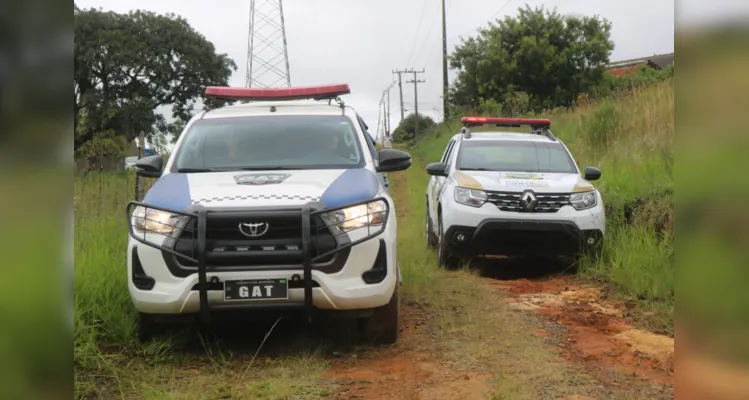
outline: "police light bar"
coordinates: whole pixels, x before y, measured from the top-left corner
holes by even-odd
[[[492,125],[510,127],[519,127],[524,125],[528,125],[534,127],[549,127],[552,122],[548,119],[536,119],[514,118],[502,118],[480,117],[462,117],[461,122],[466,126],[471,126]]]
[[[206,97],[227,99],[232,100],[267,100],[265,101],[280,100],[317,99],[328,99],[351,93],[348,84],[331,85],[287,88],[248,88],[226,87],[216,87],[214,86],[206,87],[205,94]]]

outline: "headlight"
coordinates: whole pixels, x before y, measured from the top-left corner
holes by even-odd
[[[134,229],[140,233],[156,233],[168,235],[174,232],[179,226],[181,221],[187,217],[180,215],[153,209],[148,209],[138,205],[133,212],[132,217],[132,225]]]
[[[474,207],[480,207],[486,202],[487,198],[486,192],[482,190],[462,188],[457,186],[455,189],[455,201],[462,204]]]
[[[570,196],[570,202],[573,207],[578,210],[582,210],[594,207],[597,203],[597,197],[595,191],[575,193]]]
[[[343,230],[347,230],[374,225],[382,224],[387,217],[387,207],[384,201],[380,200],[339,210],[326,214],[326,224],[335,225]]]

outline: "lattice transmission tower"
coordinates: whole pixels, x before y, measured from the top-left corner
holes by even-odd
[[[270,88],[291,86],[282,0],[251,0],[249,19],[250,19],[248,41],[247,67],[246,74],[246,87]]]

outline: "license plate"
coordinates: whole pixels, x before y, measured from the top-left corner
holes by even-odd
[[[230,301],[265,300],[284,300],[288,299],[288,279],[262,279],[260,280],[237,280],[225,282],[225,300]]]

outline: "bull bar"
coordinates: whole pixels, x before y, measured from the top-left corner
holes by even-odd
[[[262,308],[284,310],[303,308],[309,321],[313,318],[315,311],[312,292],[313,285],[312,272],[314,263],[376,237],[386,230],[391,207],[384,197],[377,197],[372,199],[329,208],[318,202],[310,202],[300,206],[283,206],[228,208],[207,208],[201,205],[194,205],[183,211],[132,201],[127,204],[126,211],[130,236],[138,242],[170,254],[182,260],[196,264],[198,276],[198,287],[200,307],[199,316],[200,320],[207,323],[211,321],[211,311],[219,309],[246,310]],[[278,253],[287,256],[291,253],[302,256],[304,302],[281,301],[256,303],[250,302],[245,303],[212,305],[208,304],[208,291],[207,272],[217,270],[206,262],[208,225],[211,219],[220,218],[244,219],[261,218],[271,216],[299,217],[301,221],[301,250],[285,250]],[[334,249],[313,256],[312,237],[320,234],[323,229],[327,229],[337,244]],[[344,237],[348,240],[348,233],[355,229],[362,228],[340,229],[345,223],[359,218],[366,218],[367,235],[354,241],[338,239]],[[343,220],[334,218],[332,214],[358,206],[366,206],[366,214]],[[148,218],[149,210],[153,210],[172,214],[177,221],[173,223],[156,220]],[[191,253],[187,254],[174,250],[179,241],[190,241]],[[154,229],[148,229],[148,221],[160,226],[173,228],[168,234],[159,232]],[[147,240],[148,234],[158,235],[164,239],[160,244]],[[267,251],[239,251],[244,258],[262,252],[267,256]],[[376,203],[383,205],[380,210],[372,211],[370,206]],[[133,215],[139,206],[144,210],[142,217]],[[232,271],[253,271],[252,266],[241,269],[232,269]],[[143,229],[138,229],[133,225],[137,220],[143,224]],[[379,215],[380,223],[373,223],[373,217]],[[248,239],[248,244],[253,241]]]

